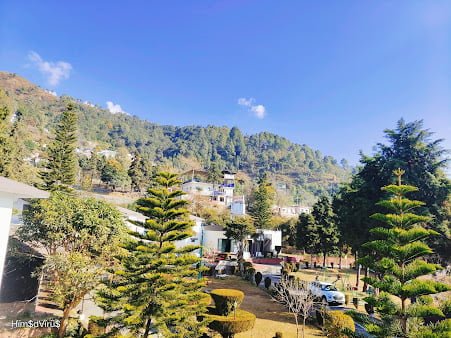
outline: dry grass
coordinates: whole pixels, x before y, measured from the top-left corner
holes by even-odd
[[[296,338],[296,325],[292,314],[288,313],[282,305],[276,302],[264,291],[247,281],[235,276],[231,276],[226,279],[210,279],[208,289],[225,288],[231,288],[243,291],[246,294],[244,300],[240,307],[242,309],[254,313],[257,317],[255,325],[252,330],[236,335],[236,338],[273,338],[276,332],[282,332],[284,338]],[[323,337],[321,330],[311,326],[306,326],[306,337]],[[215,338],[221,336],[217,335]]]

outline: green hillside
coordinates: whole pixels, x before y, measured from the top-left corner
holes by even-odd
[[[309,204],[320,194],[329,192],[349,177],[350,169],[344,160],[339,163],[332,157],[322,155],[320,151],[312,149],[306,145],[295,144],[283,137],[266,132],[245,136],[237,127],[199,126],[189,126],[181,127],[158,125],[134,116],[122,114],[112,114],[103,108],[66,96],[56,96],[15,74],[0,72],[0,88],[6,92],[12,110],[20,112],[22,117],[19,124],[26,155],[42,153],[52,134],[55,122],[70,100],[74,102],[79,112],[79,147],[92,149],[96,146],[100,148],[114,150],[125,146],[130,153],[139,152],[145,157],[157,164],[168,164],[179,170],[190,169],[194,166],[209,168],[213,163],[219,167],[242,172],[254,179],[264,172],[269,173],[270,178],[275,182],[281,183],[289,196],[296,194],[301,202]]]

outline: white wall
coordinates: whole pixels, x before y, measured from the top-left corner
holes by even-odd
[[[2,279],[7,249],[11,220],[13,205],[15,198],[9,194],[4,194],[0,193],[0,287],[1,285],[1,279]]]

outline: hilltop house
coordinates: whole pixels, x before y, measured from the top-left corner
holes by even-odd
[[[182,191],[186,193],[186,198],[192,199],[196,196],[201,196],[208,197],[211,201],[225,206],[231,209],[232,214],[237,215],[245,215],[245,205],[244,196],[234,196],[235,182],[235,173],[228,171],[222,171],[223,177],[222,183],[217,184],[206,182],[208,174],[207,172],[199,170],[191,170],[182,174],[181,176],[184,181],[181,186]]]
[[[273,214],[280,215],[278,216],[290,218],[293,217],[297,217],[301,214],[304,213],[308,214],[311,212],[310,208],[306,206],[301,206],[296,205],[292,206],[273,206],[272,209]]]

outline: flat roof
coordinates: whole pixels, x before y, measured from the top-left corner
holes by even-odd
[[[0,193],[6,193],[12,195],[16,198],[47,198],[50,196],[49,192],[41,190],[29,185],[4,177],[0,176]]]

